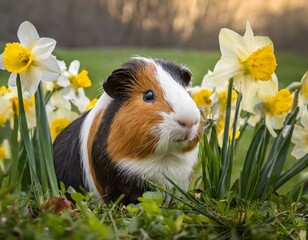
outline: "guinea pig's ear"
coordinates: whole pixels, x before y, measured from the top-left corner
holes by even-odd
[[[126,66],[123,66],[113,71],[111,74],[103,84],[103,88],[104,90],[111,98],[116,99],[125,94],[125,90],[127,87],[131,82],[133,78],[133,74],[130,68]]]
[[[182,81],[184,82],[185,86],[189,86],[190,85],[191,77],[192,79],[192,74],[190,70],[186,67],[185,66],[181,66],[180,69],[180,76]]]

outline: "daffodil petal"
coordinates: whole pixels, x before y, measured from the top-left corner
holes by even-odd
[[[307,146],[298,144],[297,146],[296,144],[291,152],[291,155],[295,157],[297,159],[299,159],[303,157],[307,154],[308,150],[308,147]]]
[[[259,80],[256,82],[258,90],[258,94],[257,94],[259,98],[264,99],[275,96],[275,95],[278,91],[278,80],[276,74],[273,74],[271,80],[267,81],[261,81]]]
[[[68,87],[70,84],[70,83],[69,79],[62,74],[61,74],[59,78],[58,79],[57,84],[60,86],[64,87]]]
[[[256,50],[255,45],[256,44],[255,41],[255,37],[253,31],[249,22],[247,21],[246,25],[246,29],[245,33],[243,37],[245,42],[245,45],[248,51],[250,52],[254,52]]]
[[[73,99],[76,95],[74,87],[68,86],[70,87],[65,88],[63,92],[63,98],[67,100],[69,100]]]
[[[301,143],[303,139],[303,137],[302,133],[304,132],[304,128],[298,125],[295,125],[294,128],[292,136],[292,143],[296,144],[297,143]]]
[[[230,61],[225,59],[222,59],[217,62],[217,63],[212,74],[208,77],[209,81],[208,84],[209,84],[213,87],[224,87],[228,84],[228,80],[233,77],[237,74],[242,71],[241,66],[235,62],[234,61]]]
[[[33,46],[34,42],[38,40],[39,38],[38,32],[37,31],[33,24],[27,21],[24,21],[20,26],[17,32],[17,35],[22,46],[26,48],[31,49]]]
[[[68,71],[72,76],[73,74],[73,76],[78,74],[80,66],[80,62],[77,60],[73,60],[75,61],[72,61],[69,67]]]
[[[32,67],[27,70],[27,71],[20,73],[20,76],[22,88],[23,91],[27,91],[30,95],[33,95],[36,91],[41,80],[42,73],[40,68],[32,66]]]
[[[8,85],[11,86],[16,86],[16,84],[17,74],[15,73],[11,73],[11,74],[8,80]]]
[[[6,70],[6,68],[4,64],[3,58],[3,54],[1,54],[0,57],[0,69],[5,70]]]
[[[40,38],[40,39],[36,41],[35,45],[32,50],[32,54],[36,57],[34,57],[36,61],[45,60],[43,59],[49,58],[56,45],[56,41],[54,39],[48,38]]]
[[[231,30],[224,28],[220,31],[219,36],[219,40],[220,50],[223,58],[225,58],[229,59],[233,61],[238,61],[238,58],[242,59],[240,60],[245,60],[248,56],[247,50],[245,48],[244,38],[237,33]]]
[[[272,127],[272,126],[269,119],[267,118],[265,121],[266,126],[269,132],[274,138],[278,136],[277,135],[273,128]]]
[[[261,48],[265,46],[272,46],[274,48],[272,41],[271,42],[270,38],[263,36],[255,36],[255,38],[256,48],[258,48],[254,50],[257,50],[259,48]]]
[[[302,113],[301,122],[304,127],[304,128],[308,130],[308,110],[307,110]]]
[[[242,107],[245,111],[253,113],[253,109],[255,105],[257,102],[255,97],[257,93],[258,87],[252,76],[251,76],[247,74],[245,75],[243,75],[242,78],[240,78],[241,77],[235,79],[235,82],[239,81],[239,79],[241,79],[241,82],[240,90],[237,89],[238,91],[242,93]]]
[[[36,63],[37,66],[41,68],[42,73],[41,80],[46,81],[57,81],[60,75],[60,68],[56,59],[56,58],[51,55],[51,56],[46,59],[40,61]]]

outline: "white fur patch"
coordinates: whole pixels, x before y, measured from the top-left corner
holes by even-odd
[[[179,143],[174,143],[175,140],[186,139],[182,144],[183,148],[186,147],[188,142],[197,136],[200,120],[200,113],[196,105],[184,87],[174,80],[171,75],[167,72],[160,66],[156,65],[157,72],[156,73],[156,77],[161,87],[164,94],[165,99],[169,104],[174,112],[168,113],[164,112],[160,113],[163,119],[161,123],[152,130],[153,134],[159,137],[159,140],[157,144],[157,151],[165,152],[170,150],[171,145],[179,146]],[[186,128],[179,125],[178,121],[186,121],[195,123],[191,129]]]
[[[89,190],[94,192],[94,193],[97,198],[101,198],[100,194],[95,185],[94,182],[93,178],[90,172],[90,169],[88,153],[88,145],[87,147],[89,134],[93,122],[98,113],[102,110],[107,108],[107,107],[110,103],[113,100],[106,94],[108,93],[103,93],[102,95],[97,102],[94,107],[88,114],[85,119],[82,125],[80,136],[80,140],[81,158],[82,158],[81,162],[83,170],[83,176],[85,185],[89,188]]]
[[[189,183],[189,179],[191,175],[193,168],[197,160],[198,150],[198,146],[195,149],[189,152],[185,153],[177,152],[179,153],[168,153],[164,155],[158,154],[153,154],[146,159],[138,160],[127,160],[127,159],[117,162],[117,166],[129,174],[129,173],[138,175],[145,179],[149,180],[162,185],[171,189],[172,185],[165,176],[169,177],[172,180],[180,187],[184,189],[187,189]]]

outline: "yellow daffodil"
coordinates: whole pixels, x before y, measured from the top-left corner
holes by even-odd
[[[21,24],[18,30],[17,34],[20,42],[7,43],[3,53],[0,57],[0,68],[6,70],[11,73],[8,83],[11,86],[15,86],[17,74],[20,74],[21,83],[23,90],[29,92],[32,96],[37,89],[38,85],[41,80],[45,81],[58,80],[60,69],[54,56],[51,54],[55,47],[56,41],[49,38],[40,38],[35,28],[31,23],[26,21]]]
[[[302,113],[302,115],[299,122],[302,124],[296,124],[294,128],[293,134],[291,140],[293,144],[294,142],[294,147],[291,153],[291,155],[295,157],[297,159],[299,159],[303,157],[307,154],[308,154],[308,112],[307,110]]]
[[[3,172],[5,171],[5,167],[4,160],[7,160],[11,158],[11,151],[9,142],[6,138],[0,145],[0,168],[2,171]]]
[[[227,85],[230,78],[234,78],[234,88],[242,94],[242,109],[249,112],[252,112],[255,105],[259,101],[257,99],[259,92],[267,91],[273,89],[277,89],[278,87],[277,79],[274,72],[276,68],[276,60],[273,49],[273,44],[268,37],[254,36],[253,32],[249,23],[247,22],[245,35],[241,36],[232,30],[226,29],[221,29],[219,36],[219,41],[221,53],[222,54],[221,58],[217,63],[212,74],[208,77],[214,86],[219,87]]]
[[[19,113],[19,108],[18,97],[17,88],[15,87],[8,87],[2,86],[0,89],[0,126],[3,126],[4,123],[12,119],[14,115],[18,115]],[[35,105],[35,103],[34,96],[29,94],[28,92],[24,92],[23,97],[24,108],[26,115],[29,129],[30,128],[32,128],[36,126]]]
[[[95,98],[92,99],[86,106],[86,110],[90,110],[94,107],[98,100],[99,99],[95,97]]]
[[[288,89],[282,89],[272,96],[265,96],[265,94],[263,94],[263,98],[261,98],[262,103],[260,105],[259,103],[259,108],[254,112],[261,117],[265,117],[265,123],[270,133],[273,137],[276,137],[277,135],[274,130],[274,129],[278,130],[282,128],[284,122],[287,115],[290,111],[292,106],[293,97]]]
[[[69,110],[66,108],[61,107],[54,111],[50,112],[48,112],[48,117],[50,128],[51,135],[53,142],[57,136],[74,120],[78,117],[78,114]]]

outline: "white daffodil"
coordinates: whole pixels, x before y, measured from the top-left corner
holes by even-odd
[[[307,154],[308,154],[308,111],[304,111],[306,112],[303,112],[301,117],[300,120],[301,126],[300,124],[296,124],[294,127],[294,129],[293,134],[291,140],[293,144],[294,142],[294,147],[291,153],[291,155],[295,157],[297,159],[299,159],[303,157]]]
[[[5,167],[4,160],[7,160],[11,158],[11,150],[9,142],[6,138],[0,145],[0,168],[2,171],[3,172],[5,171]]]
[[[71,110],[71,105],[70,101],[69,101],[65,98],[64,97],[64,89],[60,89],[60,90],[54,92],[51,96],[47,104],[46,105],[46,111],[49,112],[55,111],[56,109],[61,108],[66,108],[67,110]]]
[[[212,74],[209,77],[213,85],[218,87],[226,85],[226,83],[230,78],[234,78],[234,88],[242,94],[242,109],[249,112],[252,112],[254,106],[258,101],[258,93],[265,91],[270,91],[273,89],[277,89],[278,83],[274,73],[276,66],[276,59],[274,54],[273,45],[269,38],[260,36],[254,36],[252,29],[249,23],[247,21],[245,36],[241,36],[237,33],[228,29],[221,29],[219,36],[219,41],[221,53],[222,54],[221,58],[217,63]]]
[[[61,74],[60,77],[54,81],[45,81],[43,86],[44,86],[45,91],[50,91],[50,92],[54,90],[54,89],[60,87],[58,86],[63,87],[64,84],[66,87],[66,79],[61,78]],[[67,71],[66,63],[65,62],[61,60],[57,60],[57,62],[60,68],[60,73],[62,74]],[[65,80],[64,81],[64,82],[61,81]]]
[[[17,74],[20,74],[21,83],[23,90],[28,92],[32,95],[36,92],[38,85],[41,80],[45,81],[58,80],[60,69],[54,56],[51,54],[55,47],[56,41],[50,38],[40,38],[34,26],[30,22],[26,21],[20,25],[17,34],[20,42],[7,43],[3,53],[0,57],[0,68],[6,70],[11,73],[8,83],[11,86],[15,86]]]
[[[83,88],[78,88],[77,91],[72,91],[69,98],[68,97],[68,96],[64,94],[64,98],[68,99],[69,100],[77,107],[79,112],[82,113],[89,109],[88,108],[89,103],[90,105],[90,100],[85,94],[85,92]]]
[[[88,76],[88,71],[84,70],[83,70],[79,72],[80,64],[81,63],[77,60],[73,60],[75,61],[72,61],[67,71],[64,71],[59,78],[57,84],[65,88],[65,94],[69,97],[71,93],[73,95],[76,90],[80,88],[85,88],[89,87],[93,84],[92,83]]]
[[[62,107],[61,107],[56,110],[51,112],[47,112],[51,135],[53,142],[57,136],[74,120],[78,117],[78,114],[75,112],[71,111],[66,108]]]
[[[298,104],[299,108],[299,116],[301,116],[303,112],[307,111],[308,103],[308,72],[306,72],[301,80],[301,88],[299,94]]]

